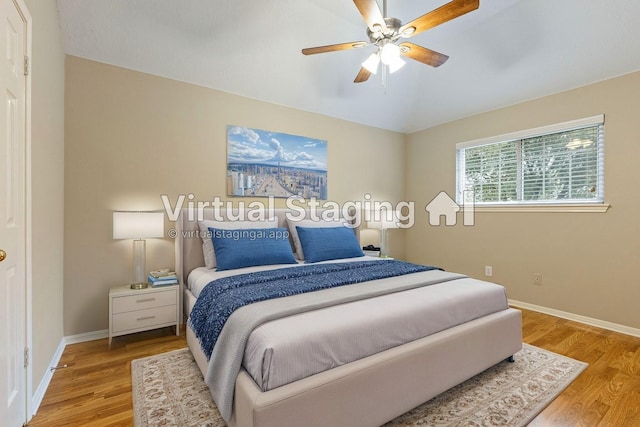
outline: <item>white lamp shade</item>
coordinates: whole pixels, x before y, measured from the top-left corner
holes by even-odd
[[[164,213],[160,212],[113,212],[113,239],[133,239],[156,238],[162,238],[164,235]]]
[[[382,47],[380,54],[380,59],[382,63],[388,66],[391,74],[398,70],[404,66],[406,62],[401,59],[401,51],[400,47],[394,44],[389,42]]]
[[[392,43],[387,43],[381,48],[380,58],[383,64],[389,65],[395,62],[400,56],[401,51],[399,46]]]
[[[399,57],[396,57],[392,62],[388,64],[390,73],[394,73],[395,72],[401,68],[407,63]]]
[[[379,62],[380,62],[380,58],[378,53],[372,53],[362,64],[363,67],[373,74],[376,74]]]
[[[389,211],[384,210],[377,212],[371,212],[371,220],[367,222],[367,228],[374,229],[383,229],[399,228],[399,221],[397,213],[394,211]]]

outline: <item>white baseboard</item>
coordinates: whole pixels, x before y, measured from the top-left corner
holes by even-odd
[[[68,336],[64,338],[66,344],[68,345],[101,339],[108,338],[108,328],[103,330],[95,331],[84,333]]]
[[[108,329],[102,330],[63,337],[58,346],[48,366],[49,366],[38,386],[31,399],[29,410],[29,418],[34,416],[39,408],[53,376],[54,371],[51,371],[50,367],[58,366],[66,345],[73,344],[106,338],[108,337]]]
[[[65,347],[66,347],[65,338],[63,337],[60,342],[45,372],[36,390],[31,398],[29,414],[29,418],[33,417],[36,413],[42,401],[50,383],[54,372],[49,368],[52,367],[58,366]]]
[[[554,309],[509,299],[508,301],[510,305],[565,319],[612,331],[636,337],[640,337],[640,329],[601,320]]]

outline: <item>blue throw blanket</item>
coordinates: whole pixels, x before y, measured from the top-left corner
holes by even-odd
[[[236,309],[249,304],[261,301],[373,280],[381,279],[437,269],[437,267],[424,266],[393,260],[383,260],[379,261],[366,261],[310,265],[243,274],[214,280],[202,290],[190,314],[190,324],[197,337],[208,359],[227,320]]]

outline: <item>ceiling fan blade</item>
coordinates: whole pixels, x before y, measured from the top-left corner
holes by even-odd
[[[434,67],[438,67],[448,60],[449,57],[446,55],[409,42],[404,42],[399,45],[401,49],[401,54],[415,60]]]
[[[399,33],[404,37],[410,37],[449,21],[479,8],[479,0],[454,0],[404,25],[399,29]]]
[[[370,30],[373,32],[376,32],[376,30],[384,32],[388,30],[385,22],[384,17],[376,1],[377,0],[353,0],[356,6],[360,12]],[[375,29],[376,25],[380,27],[379,29]]]
[[[368,45],[368,43],[360,41],[361,42],[353,42],[322,46],[307,48],[301,50],[304,55],[309,55],[329,52],[345,50],[360,48]]]
[[[358,73],[354,81],[354,83],[359,83],[364,82],[368,80],[371,74],[372,73],[365,68],[363,66]]]

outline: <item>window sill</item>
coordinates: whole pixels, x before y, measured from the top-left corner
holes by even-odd
[[[610,204],[543,204],[539,205],[502,205],[480,206],[476,205],[474,208],[474,212],[478,213],[489,212],[503,212],[507,213],[514,212],[528,212],[551,213],[606,213],[610,207]]]

